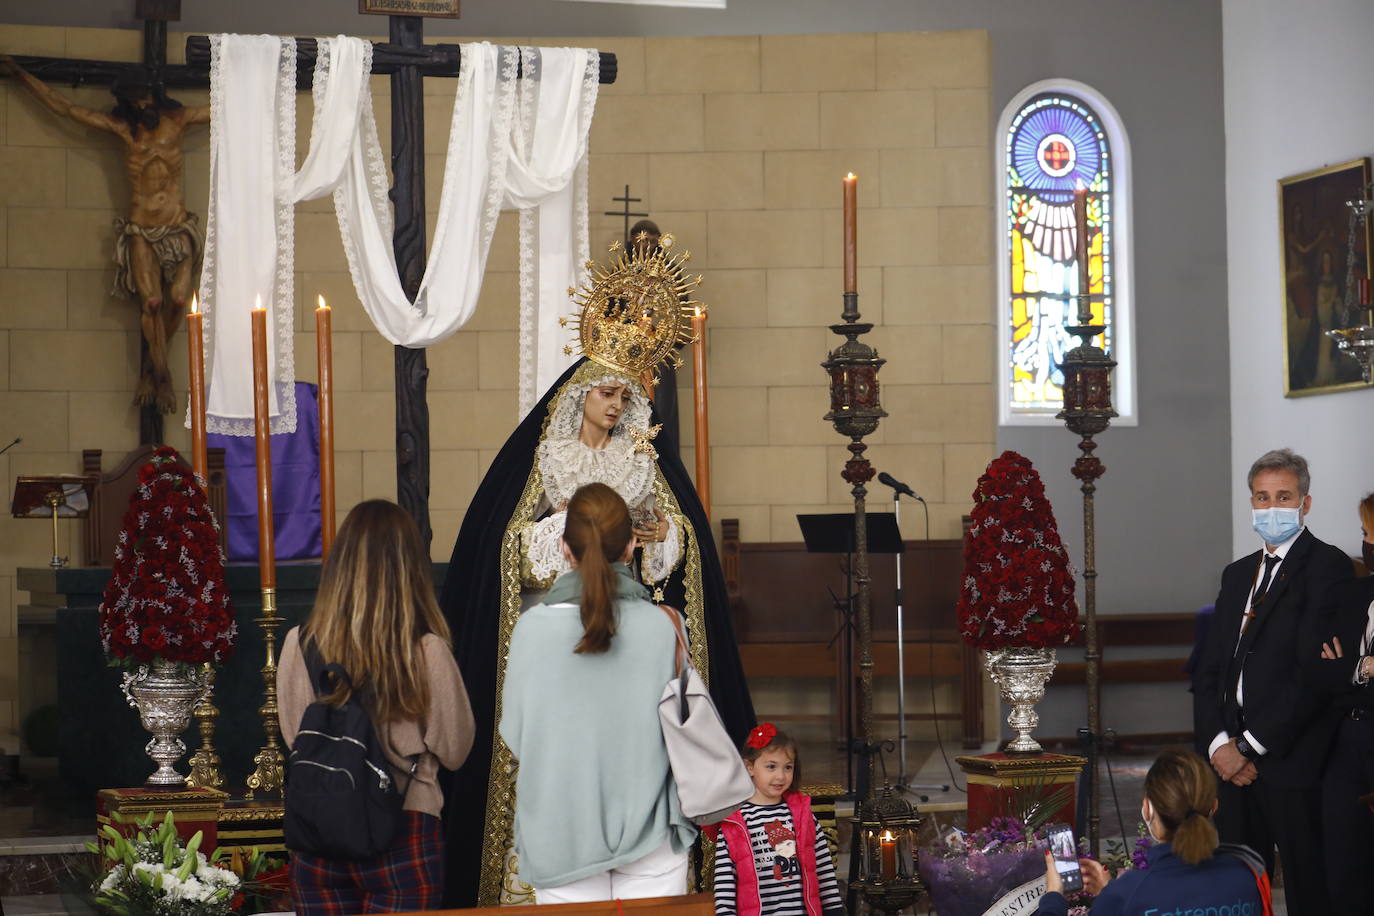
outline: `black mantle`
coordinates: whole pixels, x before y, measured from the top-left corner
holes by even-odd
[[[101,788],[141,785],[155,767],[143,750],[150,736],[139,725],[137,713],[126,703],[120,688],[123,669],[108,666],[101,647],[97,623],[98,607],[111,569],[74,567],[65,569],[22,568],[17,571],[17,586],[32,596],[23,613],[24,626],[54,626],[55,659],[31,659],[28,668],[36,678],[55,678],[57,700],[60,712],[59,761],[61,776],[73,793],[92,793]],[[263,736],[258,708],[262,701],[261,668],[264,660],[262,632],[256,621],[261,608],[258,566],[230,565],[225,573],[238,626],[238,642],[232,658],[218,670],[214,701],[220,713],[215,737],[228,792],[240,794]],[[277,566],[277,614],[284,619],[278,630],[278,640],[308,615],[319,582],[319,563],[282,563]],[[199,745],[199,734],[194,725],[182,736],[191,754]],[[434,564],[435,584],[441,584],[448,564]],[[178,767],[183,773],[190,771],[184,756]]]

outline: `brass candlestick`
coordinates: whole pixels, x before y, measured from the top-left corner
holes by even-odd
[[[1083,453],[1072,465],[1072,475],[1081,481],[1084,516],[1084,610],[1086,618],[1085,662],[1088,697],[1089,764],[1088,769],[1088,836],[1091,855],[1098,857],[1100,845],[1100,789],[1097,766],[1099,746],[1102,739],[1100,669],[1101,655],[1096,624],[1095,595],[1095,535],[1094,498],[1097,480],[1105,471],[1104,465],[1093,453],[1096,447],[1093,437],[1106,430],[1117,413],[1111,406],[1110,373],[1117,364],[1091,341],[1105,331],[1105,326],[1093,323],[1090,294],[1085,287],[1078,297],[1078,325],[1067,328],[1069,332],[1080,338],[1081,344],[1067,353],[1061,364],[1064,377],[1062,411],[1057,415],[1071,432],[1081,437],[1078,447]]]
[[[203,676],[206,688],[202,701],[194,711],[201,738],[201,746],[189,760],[191,771],[187,779],[188,786],[218,788],[223,785],[224,779],[220,767],[221,759],[214,747],[214,734],[219,713],[213,702],[213,687],[216,673],[212,664],[206,661],[203,666]]]
[[[265,743],[254,757],[255,769],[246,781],[247,787],[246,798],[252,799],[256,792],[279,793],[283,785],[284,758],[279,739],[276,675],[277,670],[275,639],[276,628],[283,620],[276,615],[275,588],[263,587],[262,592],[262,616],[255,621],[262,627],[265,647],[265,664],[261,670],[264,686],[264,703],[259,709],[265,735]]]
[[[1357,279],[1355,272],[1357,242],[1363,242],[1366,236],[1366,226],[1370,210],[1374,203],[1374,186],[1365,185],[1360,193],[1345,203],[1350,211],[1346,252],[1345,292],[1342,313],[1342,324],[1347,326],[1331,329],[1324,333],[1336,343],[1338,351],[1354,359],[1360,367],[1362,381],[1368,385],[1374,378],[1374,309],[1369,301],[1367,276]]]

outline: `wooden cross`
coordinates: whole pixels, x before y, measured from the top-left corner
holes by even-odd
[[[426,265],[424,202],[425,198],[423,83],[424,76],[458,76],[460,47],[450,44],[423,45],[423,16],[389,15],[389,43],[374,43],[373,72],[391,75],[391,152],[394,183],[389,195],[394,205],[393,247],[402,285],[408,298],[415,299]],[[416,519],[426,546],[433,540],[429,514],[430,473],[429,416],[426,396],[428,371],[425,350],[395,346],[395,364],[397,503]],[[298,88],[311,85],[317,45],[313,39],[297,38]],[[210,52],[208,36],[193,36],[187,39],[187,63],[208,73]],[[599,82],[614,83],[617,69],[616,55],[601,53]]]
[[[425,270],[426,256],[424,207],[423,78],[427,76],[457,77],[461,51],[456,44],[423,45],[423,15],[389,15],[389,43],[374,43],[372,73],[391,75],[391,151],[394,182],[390,195],[394,208],[393,247],[403,289],[413,301]],[[208,36],[191,36],[186,44],[187,65],[166,65],[166,21],[179,19],[180,0],[136,0],[136,14],[145,19],[144,64],[16,56],[18,64],[45,80],[109,85],[124,71],[146,66],[167,87],[208,87],[209,83],[210,45]],[[416,519],[426,544],[433,540],[429,514],[429,417],[426,396],[428,372],[425,349],[395,347],[397,502]],[[297,88],[311,87],[317,49],[314,39],[297,38]],[[615,54],[601,53],[599,82],[614,83],[618,71]],[[160,416],[153,412],[159,425],[156,438],[161,439]]]
[[[631,212],[628,205],[633,202],[642,202],[641,198],[630,197],[630,186],[626,184],[623,197],[612,197],[613,202],[624,202],[623,210],[611,211],[603,211],[603,215],[614,216],[622,216],[624,221],[624,228],[621,236],[625,243],[629,245],[630,217],[648,217],[648,212]]]

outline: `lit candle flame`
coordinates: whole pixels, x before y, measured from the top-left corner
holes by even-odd
[[[849,172],[846,176],[846,180],[855,180],[857,176],[853,172]]]
[[[255,294],[255,304],[254,311],[263,311],[262,299],[260,294]]]
[[[317,308],[323,310],[330,309],[326,302],[322,294],[317,296],[318,305]]]
[[[891,842],[895,841],[895,837],[890,830],[885,830],[881,836],[881,840],[884,842]]]
[[[198,299],[197,294],[193,293],[193,294],[190,306],[190,313],[195,315],[198,311]]]

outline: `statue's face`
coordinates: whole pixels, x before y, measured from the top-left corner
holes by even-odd
[[[589,424],[594,428],[612,431],[629,405],[631,397],[629,388],[626,384],[608,383],[589,389],[584,401],[584,427]]]

